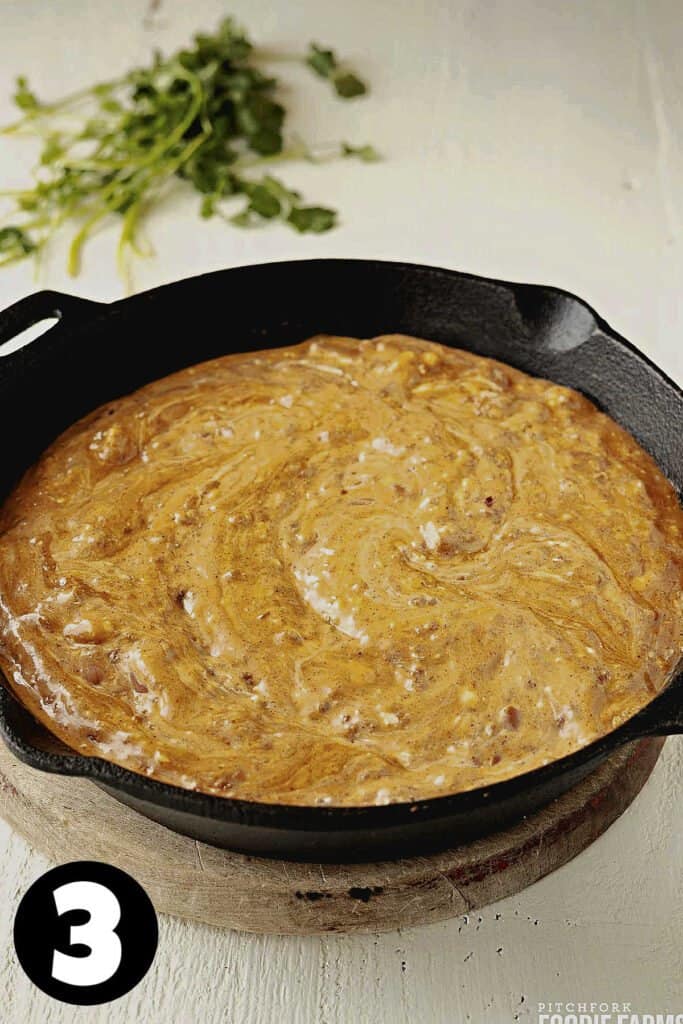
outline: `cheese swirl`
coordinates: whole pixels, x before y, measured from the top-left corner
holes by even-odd
[[[577,393],[469,353],[398,335],[370,340],[322,337],[288,348],[222,358],[184,370],[97,410],[62,435],[27,474],[0,513],[0,663],[16,696],[67,745],[164,781],[217,794],[277,803],[355,805],[412,800],[489,784],[558,758],[614,728],[648,702],[669,680],[681,655],[682,512],[670,484],[631,436]]]

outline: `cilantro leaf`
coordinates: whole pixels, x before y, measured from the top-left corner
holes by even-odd
[[[17,256],[27,255],[35,250],[36,246],[25,231],[18,227],[14,226],[8,226],[0,229],[0,255]]]
[[[334,52],[330,49],[325,49],[312,42],[309,47],[309,51],[306,57],[306,63],[320,76],[324,78],[330,78],[337,67],[337,61]]]
[[[321,233],[329,230],[336,225],[336,211],[325,207],[309,206],[307,207],[292,207],[287,218],[288,223],[300,233]]]
[[[342,156],[347,157],[355,157],[364,162],[376,162],[382,159],[381,155],[373,146],[368,144],[359,146],[355,146],[347,143],[342,143]]]
[[[338,95],[343,98],[353,98],[357,96],[363,95],[367,92],[367,88],[363,81],[358,78],[354,73],[343,73],[334,76],[333,81],[334,87]]]
[[[35,111],[40,105],[35,95],[29,87],[27,78],[19,75],[16,79],[16,88],[12,98],[16,106],[20,109],[27,112]]]
[[[340,65],[333,50],[324,48],[315,43],[311,43],[305,61],[318,75],[331,81],[338,96],[347,99],[363,95],[367,92],[367,86],[358,76],[346,68]]]
[[[247,208],[265,219],[271,219],[279,216],[281,212],[281,202],[264,184],[260,183],[248,187],[249,204]]]

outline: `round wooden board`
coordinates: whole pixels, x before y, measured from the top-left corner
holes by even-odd
[[[617,752],[587,779],[545,809],[502,832],[438,854],[390,862],[342,865],[318,865],[254,858],[211,847],[175,833],[129,809],[87,781],[44,774],[21,764],[0,742],[0,814],[33,846],[54,862],[89,859],[111,862],[132,874],[146,888],[158,911],[223,927],[259,933],[304,934],[351,931],[385,931],[419,925],[461,915],[519,891],[569,861],[601,834],[630,804],[652,772],[664,740],[648,738]]]

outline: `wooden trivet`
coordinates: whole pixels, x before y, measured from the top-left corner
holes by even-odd
[[[33,846],[53,862],[89,859],[107,861],[129,872],[146,888],[158,911],[219,926],[260,933],[308,934],[332,932],[372,932],[411,927],[463,914],[520,891],[570,860],[594,841],[631,804],[652,771],[664,741],[660,739],[644,739],[613,754],[598,770],[548,807],[504,831],[442,853],[391,862],[344,865],[314,865],[249,857],[208,846],[173,832],[126,807],[88,781],[45,774],[22,765],[0,742],[0,814]]]

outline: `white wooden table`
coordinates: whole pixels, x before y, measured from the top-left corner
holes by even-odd
[[[284,228],[241,233],[217,222],[199,222],[193,196],[169,201],[146,225],[158,257],[135,267],[137,289],[218,267],[276,259],[321,256],[369,256],[437,264],[504,278],[552,283],[579,293],[675,378],[683,379],[683,202],[683,10],[679,0],[471,0],[298,0],[234,0],[229,6],[262,42],[293,50],[313,39],[339,47],[373,83],[371,99],[342,105],[295,67],[286,76],[304,88],[292,98],[294,126],[312,140],[373,141],[388,157],[382,165],[290,166],[281,173],[312,200],[339,206],[342,227],[322,237],[300,237]],[[454,1024],[537,1020],[539,1001],[630,1001],[634,1012],[683,1012],[681,937],[683,929],[683,743],[672,739],[644,792],[622,819],[578,859],[520,895],[476,915],[420,930],[373,937],[282,938],[244,936],[163,918],[157,962],[139,988],[109,1007],[80,1010],[50,1001],[32,986],[15,963],[10,925],[19,897],[48,865],[0,823],[0,1020],[20,1024],[188,1022],[396,1022]],[[150,14],[147,0],[101,2],[6,0],[0,7],[0,121],[9,120],[12,75],[28,71],[38,91],[49,98],[124,70],[157,46],[170,50],[226,12],[223,0],[164,0]],[[122,294],[112,261],[114,235],[105,231],[86,251],[82,275],[68,280],[58,245],[37,282],[27,264],[0,273],[0,307],[43,285],[105,300]],[[0,139],[0,180],[20,184],[31,154],[22,144]]]

